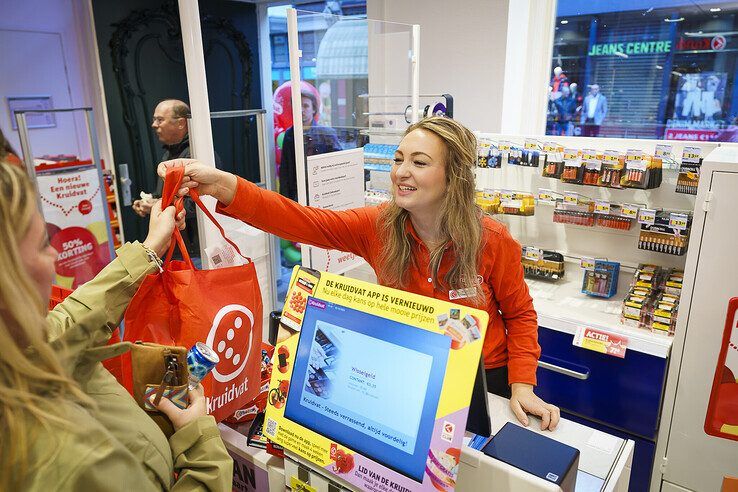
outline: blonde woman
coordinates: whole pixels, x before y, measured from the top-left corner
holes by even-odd
[[[186,165],[183,189],[197,187],[200,193],[214,196],[219,201],[218,211],[288,240],[354,253],[364,258],[374,269],[381,284],[436,298],[484,308],[491,315],[483,350],[489,391],[511,398],[511,408],[522,424],[528,425],[527,413],[541,416],[543,429],[555,429],[559,419],[559,408],[541,401],[533,392],[540,348],[537,342],[537,316],[523,276],[520,246],[501,224],[482,214],[475,202],[474,168],[476,161],[476,139],[469,130],[454,120],[434,116],[408,127],[395,155],[391,173],[393,199],[388,205],[337,212],[305,207],[230,174],[191,160],[176,160],[159,164],[159,176],[165,176],[167,167]]]
[[[118,250],[118,256],[94,279],[76,290],[68,299],[47,314],[57,252],[49,245],[44,222],[37,209],[34,190],[22,169],[0,162],[0,347],[0,490],[229,490],[232,477],[232,462],[223,444],[213,418],[206,415],[206,403],[200,388],[192,392],[188,410],[180,410],[164,398],[159,409],[170,417],[177,432],[168,440],[157,426],[98,361],[114,353],[120,347],[104,345],[144,276],[157,271],[157,256],[165,251],[176,223],[182,224],[183,215],[176,220],[173,206],[163,211],[157,203],[152,213],[149,234],[144,243],[127,244]]]

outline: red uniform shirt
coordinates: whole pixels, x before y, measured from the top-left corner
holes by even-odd
[[[508,365],[510,383],[518,382],[536,384],[536,371],[540,348],[537,341],[537,316],[523,276],[521,261],[521,247],[511,236],[503,225],[486,216],[483,219],[483,244],[478,276],[485,298],[484,305],[480,307],[488,312],[490,319],[484,343],[483,353],[486,369]],[[324,248],[350,252],[363,257],[376,271],[379,283],[383,284],[382,270],[379,261],[383,243],[378,234],[379,207],[369,207],[340,211],[332,211],[303,206],[276,193],[264,190],[239,177],[234,201],[228,206],[218,205],[217,211],[239,219],[255,227],[283,238]],[[408,221],[408,231],[414,239],[413,252],[416,261],[410,263],[405,290],[430,297],[449,301],[449,291],[434,287],[429,266],[429,252]],[[449,249],[442,259],[437,278],[443,279],[455,260],[453,250]],[[468,299],[453,299],[451,302],[472,306]]]

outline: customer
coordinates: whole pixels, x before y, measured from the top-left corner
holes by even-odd
[[[228,490],[232,479],[232,464],[212,417],[206,415],[206,404],[201,387],[191,392],[189,409],[181,410],[164,398],[158,408],[170,418],[176,431],[169,441],[151,419],[98,361],[105,352],[116,351],[120,346],[104,346],[135,290],[146,275],[157,271],[156,257],[165,251],[176,223],[173,206],[162,211],[158,202],[152,208],[149,234],[144,243],[125,244],[118,252],[118,257],[94,278],[46,315],[57,253],[48,243],[44,222],[37,209],[33,188],[22,170],[0,162],[0,360],[0,490]]]
[[[304,157],[342,150],[334,129],[318,124],[317,119],[320,113],[320,108],[318,100],[315,96],[306,86],[313,87],[304,82],[301,97],[301,110],[303,130]],[[298,201],[295,151],[294,126],[285,131],[282,150],[282,158],[279,170],[280,193],[294,201]]]
[[[235,176],[194,161],[177,160],[160,164],[159,175],[165,175],[167,167],[186,165],[182,192],[192,187],[219,200],[218,211],[241,219],[251,225],[290,240],[325,248],[351,252],[363,257],[374,269],[381,284],[444,300],[458,299],[457,303],[484,308],[490,316],[483,352],[490,391],[510,398],[511,408],[523,425],[528,423],[526,412],[542,416],[542,428],[555,429],[559,419],[559,409],[543,401],[534,394],[539,346],[537,342],[537,317],[523,275],[520,246],[510,235],[504,226],[483,214],[475,204],[476,139],[470,131],[452,119],[432,117],[410,126],[396,151],[391,172],[394,199],[385,206],[333,211],[304,207]]]

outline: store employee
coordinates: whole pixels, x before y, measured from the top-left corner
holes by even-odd
[[[303,206],[233,175],[193,160],[181,159],[159,164],[159,175],[163,177],[170,166],[186,165],[183,189],[195,187],[202,193],[219,199],[218,212],[238,218],[255,227],[289,240],[353,253],[362,257],[374,268],[380,284],[427,296],[485,309],[490,317],[483,350],[489,391],[511,398],[511,408],[522,424],[528,425],[526,412],[542,417],[542,428],[555,429],[559,419],[559,409],[541,400],[533,391],[540,348],[537,342],[537,316],[523,276],[520,247],[503,225],[482,214],[475,202],[476,139],[472,132],[454,120],[443,117],[431,117],[410,126],[396,151],[391,172],[393,199],[386,205],[339,211],[331,211]]]

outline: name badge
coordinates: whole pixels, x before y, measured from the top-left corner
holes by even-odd
[[[454,300],[468,298],[476,296],[476,288],[466,288],[468,289],[449,290],[449,300]]]

